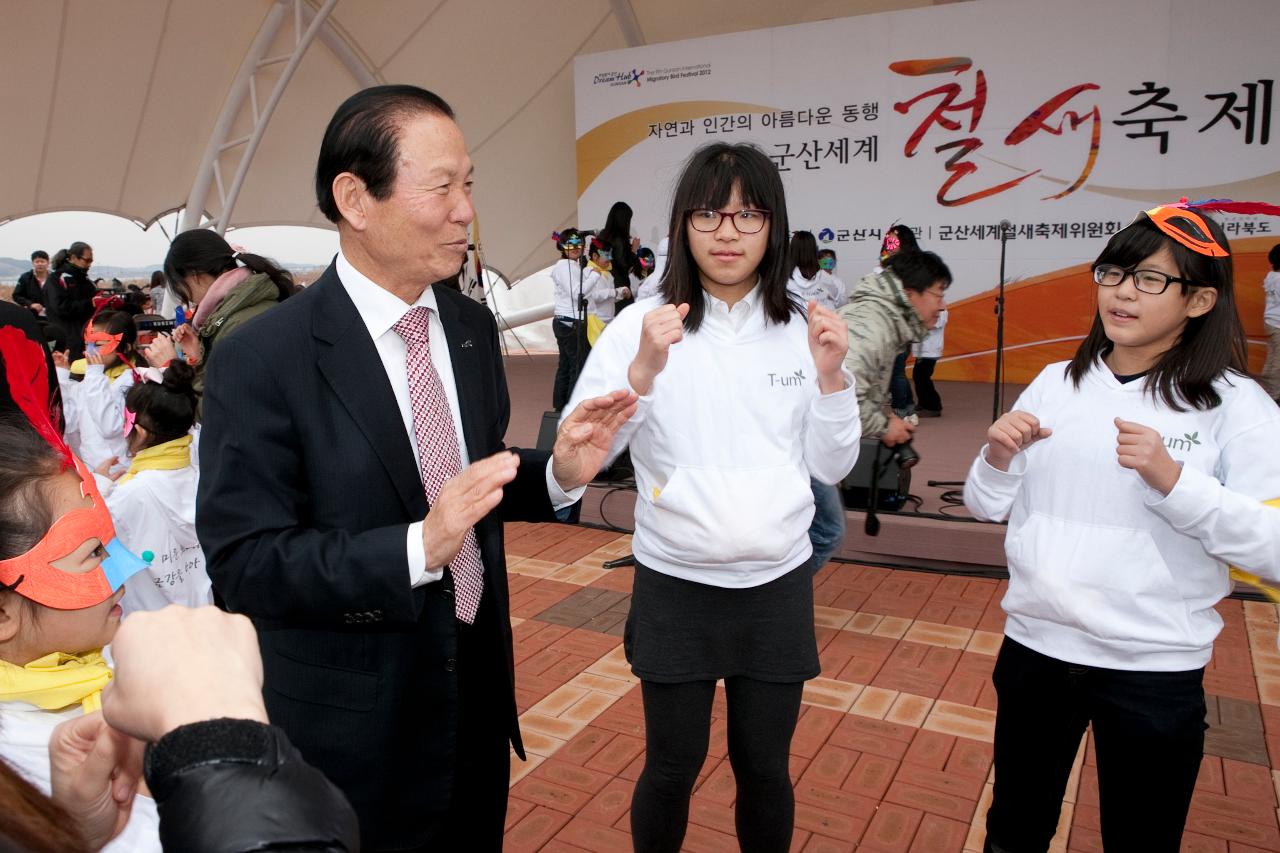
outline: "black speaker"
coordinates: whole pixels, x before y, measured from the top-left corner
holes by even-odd
[[[561,413],[555,410],[550,410],[543,413],[538,435],[536,449],[549,452],[553,450]]]
[[[862,438],[858,459],[854,467],[841,483],[841,493],[846,509],[865,510],[869,507],[873,475],[878,473],[876,510],[897,511],[904,505],[910,492],[911,470],[899,466],[893,449],[885,446],[877,438]]]

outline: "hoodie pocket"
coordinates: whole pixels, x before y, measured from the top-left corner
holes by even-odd
[[[780,562],[794,550],[797,534],[803,536],[813,516],[813,500],[808,481],[791,465],[753,469],[677,468],[665,486],[651,497],[653,530],[671,556],[695,564],[747,562]]]
[[[1009,589],[1003,603],[1006,612],[1076,628],[1102,640],[1170,646],[1198,646],[1192,635],[1187,604],[1149,533],[1145,530],[1093,525],[1032,513],[1006,546],[1011,575]]]

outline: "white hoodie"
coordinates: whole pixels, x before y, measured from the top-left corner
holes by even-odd
[[[178,470],[143,470],[127,481],[116,485],[104,496],[121,542],[136,555],[148,550],[154,555],[150,568],[129,580],[121,604],[126,616],[133,611],[161,609],[169,604],[197,607],[212,603],[211,582],[206,572],[204,556],[195,530],[195,509],[198,474],[196,468],[189,466]]]
[[[713,586],[739,588],[756,586],[774,580],[807,560],[812,551],[807,533],[814,511],[810,477],[831,485],[851,471],[859,449],[860,425],[853,377],[845,371],[846,389],[822,396],[819,391],[804,318],[794,313],[786,325],[766,324],[758,287],[728,311],[724,302],[704,294],[706,309],[701,328],[670,347],[668,361],[634,415],[614,438],[613,456],[630,443],[638,490],[633,551],[643,565],[668,575]],[[584,399],[629,386],[627,371],[638,350],[643,316],[663,303],[652,297],[629,306],[606,328],[593,348],[565,413]]]
[[[988,465],[985,445],[971,468],[964,489],[965,506],[978,518],[1010,521],[1005,543],[1011,581],[1002,605],[1007,614],[1006,635],[1048,656],[1072,663],[1124,670],[1187,671],[1207,665],[1222,621],[1213,606],[1231,590],[1228,563],[1272,579],[1280,578],[1280,511],[1261,503],[1280,495],[1280,411],[1253,380],[1236,375],[1214,382],[1223,402],[1213,410],[1176,412],[1144,392],[1144,379],[1121,384],[1104,365],[1095,365],[1076,390],[1064,372],[1065,362],[1047,366],[1016,402],[1013,409],[1033,414],[1054,433],[1015,456],[1007,473]],[[1116,416],[1157,430],[1183,471],[1166,497],[1146,485],[1137,472],[1118,465]]]
[[[74,434],[76,443],[71,447],[92,469],[114,456],[119,460],[113,470],[122,471],[128,468],[127,440],[123,432],[125,399],[135,382],[135,372],[127,368],[114,379],[108,378],[102,364],[91,364],[86,367],[83,381],[74,382],[65,368],[58,368],[60,386],[63,394],[65,414],[68,419],[68,434]],[[74,417],[74,430],[71,422]]]
[[[812,279],[806,279],[797,266],[788,282],[787,289],[798,297],[806,306],[809,300],[813,300],[832,310],[838,310],[848,302],[847,288],[843,282],[826,270],[819,269]]]
[[[646,279],[640,285],[635,294],[635,299],[639,300],[658,295],[661,279],[668,261],[669,238],[665,237],[660,241],[655,254],[654,268]]]

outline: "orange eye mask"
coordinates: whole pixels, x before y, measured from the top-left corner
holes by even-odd
[[[81,480],[81,494],[92,500],[93,506],[76,508],[59,518],[40,541],[24,554],[0,562],[0,582],[35,602],[55,609],[70,610],[87,608],[104,602],[121,587],[129,577],[148,565],[130,552],[117,540],[113,523],[92,474],[80,459],[72,457]],[[78,573],[64,571],[53,565],[93,538],[103,543],[108,555],[90,572]]]
[[[112,335],[104,332],[93,330],[86,331],[85,339],[86,343],[91,343],[95,345],[99,354],[105,356],[116,352],[122,340],[123,334],[117,334]]]

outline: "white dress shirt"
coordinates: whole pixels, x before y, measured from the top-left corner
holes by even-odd
[[[428,286],[411,306],[374,282],[355,268],[340,251],[336,261],[336,269],[340,280],[354,304],[373,341],[390,383],[404,427],[420,474],[421,466],[414,427],[407,371],[407,349],[403,340],[393,327],[411,308],[429,307],[429,345],[431,359],[444,387],[454,425],[462,468],[466,469],[470,462],[462,425],[458,396],[445,329],[439,319],[436,296],[432,287]],[[423,520],[409,525],[406,541],[410,580],[413,587],[441,580],[444,566],[428,567],[423,536]],[[555,480],[550,460],[545,471],[548,493],[554,507],[560,509],[574,504],[585,491],[585,485],[566,493]]]

